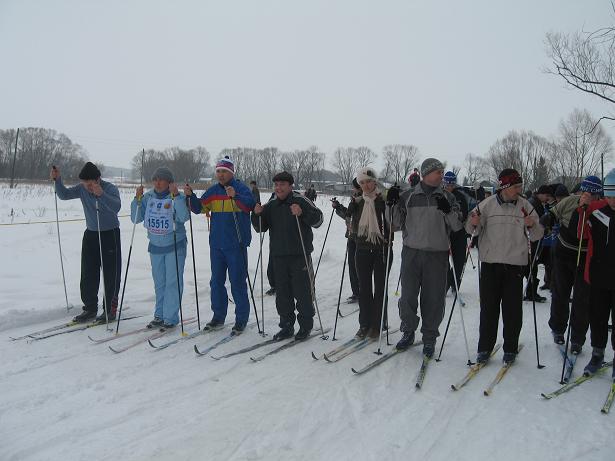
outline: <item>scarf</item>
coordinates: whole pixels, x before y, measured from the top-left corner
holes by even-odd
[[[380,192],[378,188],[368,194],[363,192],[364,205],[358,226],[358,236],[366,238],[367,242],[374,244],[378,244],[385,241],[378,223],[375,206],[375,199]]]

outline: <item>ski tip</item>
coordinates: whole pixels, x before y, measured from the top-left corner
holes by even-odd
[[[415,389],[420,390],[422,386],[420,383],[416,383],[415,385]]]
[[[197,346],[198,345],[194,345],[193,347],[194,351],[197,355],[202,355],[199,350]]]
[[[122,351],[114,349],[112,346],[108,346],[111,351],[117,354],[118,353],[119,353]]]
[[[325,354],[323,354],[323,359],[329,363],[332,363],[332,361],[330,357],[329,357]]]
[[[254,363],[258,362],[259,360],[259,359],[254,357],[250,357],[250,360]]]
[[[210,358],[211,358],[215,360],[221,360],[222,358],[223,357],[219,357],[211,355],[210,354]]]
[[[157,347],[158,346],[154,345],[151,339],[148,339],[148,343],[152,348],[156,349]]]
[[[490,392],[486,390],[483,392],[484,396],[490,396]]]
[[[89,335],[87,336],[90,341],[95,342],[97,341],[95,339],[90,336],[92,335]]]
[[[358,371],[353,368],[351,368],[351,369],[353,373],[358,375],[359,373]]]
[[[455,386],[457,385],[451,385],[451,389],[454,391],[456,391],[460,389]]]
[[[313,353],[315,352],[311,352],[312,358],[315,360],[319,360],[319,358]]]

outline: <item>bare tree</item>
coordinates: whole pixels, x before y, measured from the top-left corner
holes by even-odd
[[[608,26],[591,32],[577,32],[572,34],[548,33],[546,37],[547,53],[552,62],[553,68],[546,71],[560,76],[568,85],[586,93],[591,94],[611,104],[615,104],[615,26]],[[602,119],[615,120],[614,116],[603,116],[595,122],[594,128]],[[611,3],[613,11],[615,19],[615,4]]]
[[[256,180],[260,186],[264,185],[269,186],[274,175],[278,172],[279,156],[278,148],[274,147],[268,147],[261,150],[259,154],[260,163],[259,176]]]
[[[353,150],[357,160],[357,167],[358,169],[366,167],[374,163],[375,158],[375,154],[369,147],[363,146],[358,147]]]
[[[197,182],[207,173],[210,167],[210,156],[205,148],[200,146],[195,148],[186,150],[176,147],[168,148],[163,151],[151,149],[146,150],[143,156],[143,178],[146,183],[150,180],[156,168],[163,166],[170,168],[173,172],[176,182]],[[142,152],[138,152],[132,159],[132,165],[133,171],[137,177],[141,175]]]
[[[399,183],[405,181],[410,173],[417,165],[420,158],[418,148],[413,145],[408,145],[397,144],[384,146],[382,151],[385,163],[385,166],[381,175],[382,179],[391,182],[395,182]]]
[[[485,179],[488,175],[486,171],[486,167],[485,160],[480,156],[471,153],[467,153],[465,157],[464,166],[466,174],[463,181],[464,185],[473,185],[480,180]]]
[[[572,186],[579,179],[590,174],[597,174],[600,170],[602,155],[606,161],[612,159],[613,149],[613,141],[600,126],[596,126],[596,122],[586,110],[575,109],[566,119],[560,122],[557,154],[551,160],[556,170],[562,177],[567,186]]]
[[[357,170],[359,165],[353,148],[349,147],[338,147],[334,152],[332,162],[335,172],[339,174],[343,183],[349,184],[355,176]]]

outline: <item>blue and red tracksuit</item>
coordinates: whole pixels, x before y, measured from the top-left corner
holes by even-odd
[[[250,211],[255,207],[255,201],[250,189],[243,183],[233,178],[228,185],[233,187],[236,192],[235,198],[231,199],[226,193],[225,188],[219,183],[212,186],[198,199],[193,193],[190,197],[190,206],[192,211],[197,214],[204,212],[211,214],[209,243],[210,249],[211,277],[210,283],[213,320],[224,321],[226,317],[228,306],[228,296],[225,284],[227,271],[235,306],[236,323],[244,325],[248,322],[250,307],[248,297],[246,280],[247,276],[247,248],[250,244],[251,240]],[[241,237],[239,241],[238,231]]]

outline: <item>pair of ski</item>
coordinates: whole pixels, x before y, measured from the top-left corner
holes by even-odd
[[[25,339],[31,341],[36,341],[74,332],[81,331],[98,326],[107,325],[106,321],[96,321],[84,323],[75,321],[72,321],[61,324],[45,329],[37,331],[18,337],[9,337],[13,341]],[[124,321],[141,317],[139,314],[138,316],[134,316],[123,318]],[[115,323],[116,320],[109,322],[109,324]]]
[[[263,354],[255,356],[251,356],[250,359],[253,362],[259,362],[270,356],[278,353],[295,346],[308,340],[319,336],[323,332],[316,330],[309,335],[306,339],[302,340],[291,339],[290,341],[286,342],[275,348]],[[214,360],[219,360],[253,351],[272,344],[276,344],[281,342],[281,340],[271,339],[261,342],[221,356],[211,356]],[[198,355],[205,355],[212,349],[200,350],[195,346],[194,349]],[[324,334],[328,333],[331,329],[325,329]]]
[[[550,400],[569,391],[574,388],[591,379],[595,376],[603,373],[611,367],[613,366],[613,362],[611,361],[603,364],[601,368],[594,374],[583,374],[574,380],[569,382],[552,392],[548,393],[542,393],[541,396],[546,399]],[[615,379],[612,384],[604,404],[600,412],[608,414],[615,398]]]
[[[127,344],[118,347],[108,346],[111,351],[115,353],[121,353],[133,348],[145,342],[149,342],[155,340],[164,336],[170,332],[176,331],[177,327],[170,329],[161,329],[151,333],[145,337],[141,337]],[[97,340],[90,337],[90,340],[96,343],[102,343],[144,332],[150,332],[153,330],[146,327],[145,327],[116,335],[110,337]],[[184,320],[183,324],[184,326],[192,324],[198,321],[194,318],[189,318]],[[171,340],[169,346],[190,335],[185,334],[177,339]]]
[[[322,358],[329,363],[333,363],[341,360],[352,353],[356,352],[377,341],[377,338],[360,338],[355,336],[338,347],[330,351],[323,354]],[[389,331],[389,335],[395,333],[400,330],[398,328]],[[320,360],[313,351],[311,354],[314,360]]]
[[[363,374],[381,364],[400,353],[404,352],[406,350],[400,350],[394,347],[394,348],[387,352],[382,354],[376,359],[368,363],[361,368],[356,369],[351,367],[352,372],[356,375]],[[421,340],[420,342],[413,343],[410,347],[418,346],[423,344]],[[426,366],[425,369],[426,372]]]
[[[471,366],[468,372],[460,381],[450,386],[452,390],[456,391],[462,388],[484,368],[488,363],[488,361],[483,363],[477,363]],[[493,392],[497,384],[499,384],[514,363],[514,361],[512,362],[504,363],[500,368],[494,378],[483,392],[484,396],[490,396]],[[489,357],[493,357],[500,348],[500,344],[496,344]],[[523,348],[523,344],[519,344],[518,351],[519,353]]]

